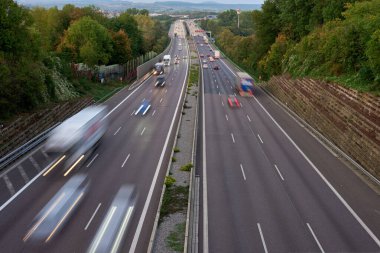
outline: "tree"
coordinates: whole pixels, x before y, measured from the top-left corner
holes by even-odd
[[[112,40],[106,28],[101,25],[96,21],[89,17],[84,17],[79,20],[73,23],[69,28],[65,34],[64,38],[59,48],[59,52],[71,52],[73,57],[72,61],[82,62],[90,66],[102,64],[107,64],[111,57],[112,49]]]
[[[116,33],[113,33],[112,37],[113,45],[113,52],[111,60],[112,63],[117,64],[123,64],[125,63],[132,58],[131,42],[124,30],[120,30]]]
[[[120,30],[124,30],[127,34],[129,38],[131,41],[131,45],[133,57],[136,57],[144,53],[143,44],[143,37],[141,33],[138,28],[138,24],[134,17],[127,13],[128,12],[123,12],[119,17],[113,18],[112,18],[108,24],[108,29],[113,30],[111,31],[117,32]]]

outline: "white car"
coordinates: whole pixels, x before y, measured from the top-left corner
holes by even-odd
[[[202,60],[203,63],[207,63],[207,60],[205,59]]]
[[[206,69],[208,68],[208,65],[207,64],[203,64],[203,68]]]

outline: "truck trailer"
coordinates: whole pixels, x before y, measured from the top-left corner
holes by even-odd
[[[253,95],[254,86],[254,82],[253,78],[247,73],[245,72],[237,72],[236,82],[235,86],[237,91],[238,91],[241,96],[252,97]]]
[[[171,58],[171,56],[169,55],[164,55],[163,60],[165,66],[170,66]]]
[[[53,129],[44,146],[45,153],[54,153],[61,157],[61,161],[64,162],[64,167],[67,168],[72,165],[79,163],[78,159],[82,159],[100,140],[107,130],[108,123],[105,117],[108,111],[106,106],[89,106],[71,117],[67,119],[54,129]]]
[[[214,57],[215,59],[219,59],[220,57],[220,51],[219,50],[215,50],[214,53]]]

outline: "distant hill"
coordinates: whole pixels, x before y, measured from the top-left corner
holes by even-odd
[[[261,4],[223,4],[211,1],[199,3],[184,2],[176,1],[171,1],[148,3],[143,3],[120,0],[57,0],[53,1],[49,0],[18,0],[17,2],[26,6],[31,7],[36,6],[51,7],[56,6],[61,9],[65,4],[73,4],[79,7],[94,5],[104,10],[121,11],[130,8],[147,9],[151,12],[159,13],[163,13],[183,11],[210,11],[221,12],[225,10],[231,9],[252,10],[261,8]]]

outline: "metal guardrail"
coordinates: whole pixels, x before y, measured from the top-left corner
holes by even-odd
[[[46,140],[51,130],[58,126],[60,122],[41,133],[24,144],[0,159],[0,170],[4,169],[7,166],[12,163],[17,159],[25,154],[37,146],[45,140]]]

